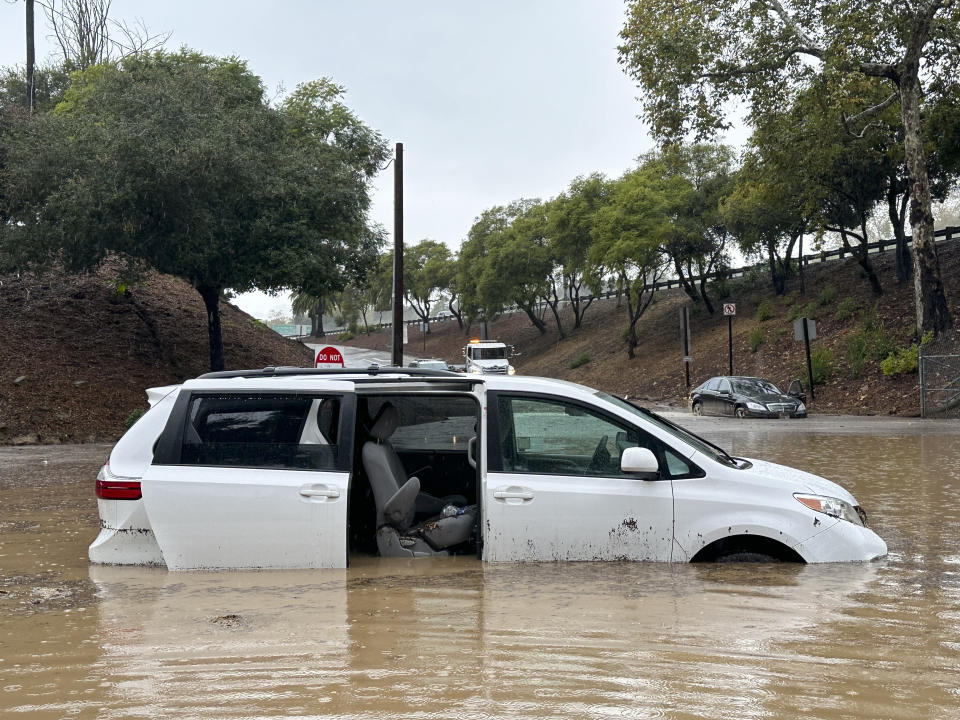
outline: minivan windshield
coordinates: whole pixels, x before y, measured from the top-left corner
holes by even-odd
[[[744,467],[736,462],[736,460],[720,447],[688,431],[651,411],[638,407],[613,395],[598,391],[594,394],[600,398],[629,411],[633,414],[640,417],[676,438],[693,447],[698,451],[719,463],[736,468]]]

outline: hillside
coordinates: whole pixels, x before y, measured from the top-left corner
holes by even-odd
[[[0,444],[111,441],[119,437],[131,412],[147,407],[144,388],[183,381],[209,370],[206,313],[200,296],[189,285],[173,277],[151,273],[133,287],[118,293],[113,271],[106,266],[97,272],[83,277],[54,273],[39,276],[0,276]],[[260,322],[225,302],[221,318],[227,368],[263,367],[269,365],[311,365],[311,353],[297,342],[283,339]]]
[[[886,294],[874,297],[853,258],[805,267],[806,293],[801,296],[797,277],[791,279],[787,296],[774,298],[766,274],[730,281],[727,302],[737,303],[737,316],[733,323],[734,373],[769,377],[784,388],[793,377],[806,378],[802,343],[793,340],[792,319],[801,313],[816,319],[818,337],[811,346],[825,348],[834,356],[833,369],[824,385],[815,387],[816,399],[809,403],[812,412],[831,413],[919,415],[919,395],[916,373],[892,378],[882,374],[878,358],[869,356],[881,346],[904,347],[912,344],[913,285],[896,286],[892,253],[872,256]],[[683,405],[687,394],[680,350],[678,308],[691,304],[692,359],[691,384],[693,388],[711,376],[728,373],[728,323],[719,311],[712,317],[701,307],[693,306],[681,290],[662,291],[638,324],[641,344],[634,359],[629,359],[621,336],[626,325],[625,310],[614,299],[598,300],[588,309],[582,328],[572,332],[572,313],[567,309],[561,316],[568,337],[560,339],[550,312],[547,316],[548,332],[541,336],[522,313],[504,316],[491,325],[492,337],[515,345],[521,355],[514,360],[518,372],[566,379],[646,401]],[[431,325],[424,349],[422,332],[411,325],[406,353],[462,362],[460,351],[467,338],[453,319]],[[941,268],[956,325],[960,310],[960,242],[939,245]],[[388,331],[358,336],[345,344],[389,350]],[[938,352],[960,352],[960,345],[954,335],[938,343]],[[773,315],[768,320],[758,321],[758,307],[765,299]],[[751,330],[763,337],[755,353],[750,351]],[[862,330],[875,308],[878,330]],[[848,350],[854,336],[859,337],[861,350]],[[571,369],[577,359],[584,364]],[[865,367],[855,371],[859,360]]]

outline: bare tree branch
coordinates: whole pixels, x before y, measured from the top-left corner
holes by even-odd
[[[860,122],[867,119],[875,116],[890,106],[900,98],[899,89],[892,92],[890,96],[883,101],[854,115],[850,116],[843,114],[843,123],[846,130],[849,134],[856,138],[863,138],[870,127],[880,127],[881,123],[877,122],[867,123],[858,134],[852,128]]]

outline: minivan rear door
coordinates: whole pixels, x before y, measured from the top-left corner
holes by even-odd
[[[141,483],[145,510],[169,570],[212,568],[304,568],[345,567],[347,563],[347,505],[352,460],[355,408],[354,386],[348,382],[327,382],[319,392],[280,390],[265,385],[226,390],[195,388],[182,392],[154,452],[154,458]]]

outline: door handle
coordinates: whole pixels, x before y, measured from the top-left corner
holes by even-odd
[[[477,436],[475,435],[468,440],[467,451],[467,460],[472,469],[476,469],[477,465],[475,456],[476,452]]]
[[[304,497],[308,497],[339,498],[340,494],[339,490],[335,488],[331,488],[325,485],[305,485],[300,487],[299,494]]]
[[[506,487],[504,488],[496,488],[493,494],[495,499],[505,500],[507,499],[532,500],[534,496],[533,492],[527,488],[513,487]]]

